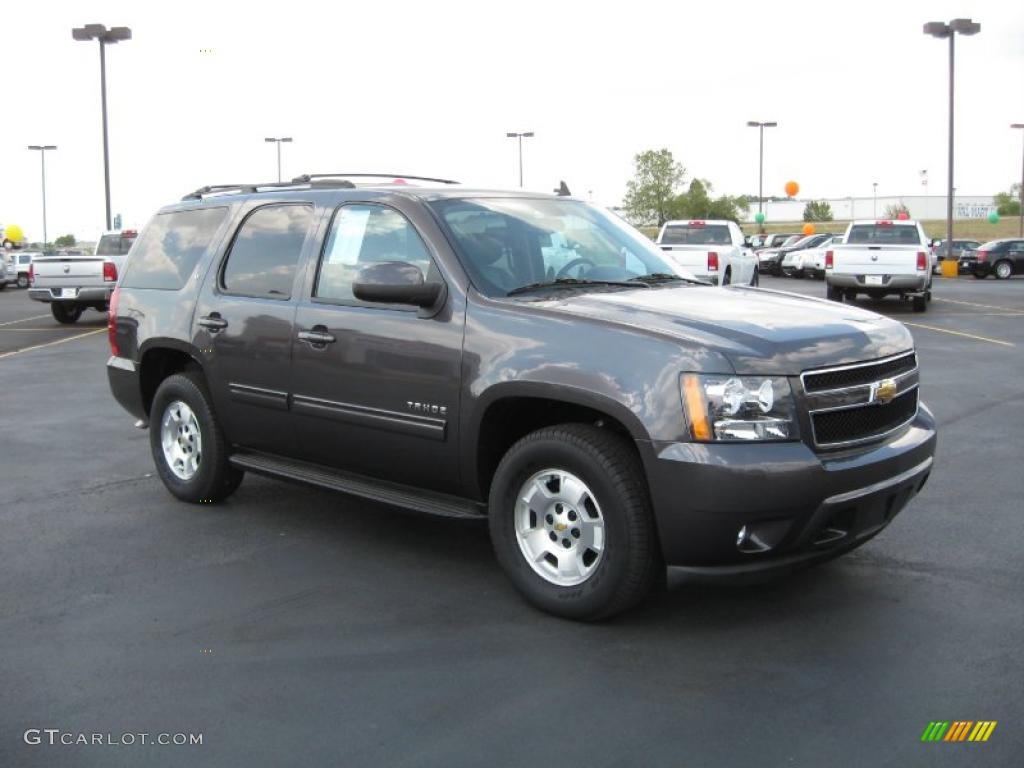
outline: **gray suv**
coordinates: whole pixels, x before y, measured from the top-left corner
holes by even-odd
[[[649,240],[616,217],[572,197],[468,189],[451,185],[353,184],[354,177],[333,175],[258,186],[206,187],[159,211],[139,237],[110,302],[108,379],[116,400],[148,426],[153,459],[166,489],[185,502],[218,502],[231,495],[247,471],[293,480],[434,514],[487,520],[497,558],[518,590],[542,610],[583,621],[608,617],[639,602],[670,566],[711,575],[780,570],[835,557],[860,545],[882,530],[921,488],[929,475],[936,441],[935,420],[919,398],[918,364],[911,336],[901,323],[853,307],[743,286],[717,288],[677,272]]]

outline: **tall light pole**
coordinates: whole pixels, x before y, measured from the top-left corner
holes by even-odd
[[[129,40],[132,36],[131,28],[125,27],[114,27],[107,29],[103,24],[88,24],[83,27],[72,29],[73,39],[77,41],[86,41],[95,40],[99,41],[101,88],[102,122],[105,190],[105,215],[106,229],[111,230],[111,213],[107,113],[105,64],[105,47],[109,44],[115,44],[123,40]]]
[[[1021,185],[1019,190],[1020,204],[1020,216],[1019,237],[1024,238],[1024,156],[1022,156],[1022,168]],[[1015,123],[1010,126],[1013,129],[1024,129],[1024,123]]]
[[[773,121],[766,122],[752,121],[747,121],[747,127],[757,127],[759,130],[759,179],[758,212],[762,214],[763,188],[763,166],[764,128],[777,127],[777,122]]]
[[[920,218],[927,219],[928,205],[928,169],[924,169],[918,172],[921,178],[921,183],[924,189],[924,195],[925,199],[923,209],[924,215]]]
[[[28,145],[28,150],[40,151],[41,163],[42,191],[42,210],[43,232],[43,249],[44,253],[48,242],[47,233],[46,202],[45,165],[45,154],[47,150],[52,151],[57,149],[57,145]]]
[[[940,39],[949,38],[949,104],[948,127],[948,182],[947,205],[947,247],[952,249],[953,233],[954,159],[954,104],[955,60],[955,33],[970,36],[980,32],[980,24],[964,18],[953,19],[949,24],[941,22],[927,22],[923,28],[924,33]]]
[[[515,132],[507,132],[505,137],[512,138],[517,138],[518,142],[519,179],[519,185],[521,189],[523,186],[523,164],[522,141],[523,138],[529,138],[534,136],[533,131],[517,133]]]
[[[872,182],[873,190],[873,218],[877,218],[877,192],[878,182]]]
[[[290,137],[285,137],[277,138],[267,137],[264,142],[271,143],[276,143],[277,147],[277,168],[278,182],[281,182],[281,143],[290,143],[294,140]]]

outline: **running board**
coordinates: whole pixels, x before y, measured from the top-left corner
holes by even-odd
[[[371,500],[430,514],[459,518],[481,518],[486,516],[486,506],[474,501],[450,495],[375,479],[307,462],[254,452],[239,452],[230,456],[230,463],[239,468],[257,473],[313,485]]]

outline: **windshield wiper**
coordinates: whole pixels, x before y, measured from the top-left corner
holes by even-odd
[[[630,282],[632,282],[650,285],[661,283],[679,281],[696,284],[707,284],[706,281],[701,280],[668,273],[652,273],[650,274],[638,276],[630,279]]]
[[[608,280],[595,280],[563,277],[548,281],[537,282],[518,287],[507,292],[505,296],[512,296],[538,289],[579,286],[599,286],[606,285],[633,288],[642,287],[649,288],[648,284],[624,281]]]

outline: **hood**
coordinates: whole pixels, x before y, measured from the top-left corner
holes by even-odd
[[[738,374],[773,375],[796,375],[807,369],[870,360],[913,349],[913,339],[903,324],[869,311],[839,303],[782,292],[736,286],[718,288],[689,285],[676,287],[572,294],[539,303],[546,308],[591,321],[627,326],[679,340],[690,347],[708,347],[727,357]]]

